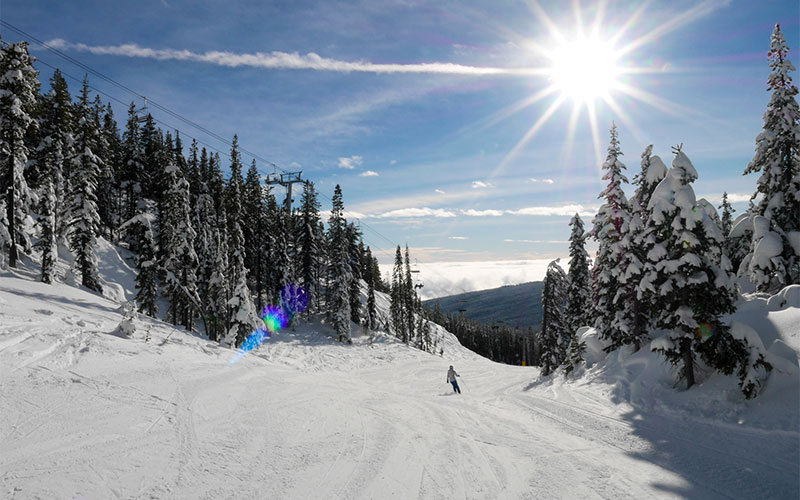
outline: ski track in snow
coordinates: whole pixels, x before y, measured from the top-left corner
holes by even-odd
[[[159,343],[173,330],[158,321],[151,321],[152,342],[142,341],[143,319],[138,337],[127,340],[111,334],[121,319],[108,300],[70,287],[66,303],[49,302],[46,314],[36,297],[46,285],[28,283],[30,299],[0,285],[0,304],[15,304],[0,311],[0,497],[12,499],[427,499],[499,499],[798,498],[798,429],[769,430],[716,424],[688,416],[615,405],[594,392],[533,385],[536,369],[499,365],[477,357],[448,340],[445,359],[415,351],[391,339],[356,337],[354,347],[336,344],[310,326],[277,335],[258,350],[229,366],[235,352],[179,331],[164,346]],[[463,395],[454,395],[444,378],[449,363],[461,373]]]

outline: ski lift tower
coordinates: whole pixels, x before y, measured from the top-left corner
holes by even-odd
[[[267,175],[266,184],[271,185],[281,185],[286,188],[286,197],[284,202],[284,206],[287,213],[291,213],[292,195],[292,185],[296,183],[301,183],[306,182],[301,179],[302,171],[296,172],[286,172],[278,174],[277,171]]]

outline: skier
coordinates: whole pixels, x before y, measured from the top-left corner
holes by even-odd
[[[447,382],[451,383],[453,387],[454,392],[461,394],[461,392],[457,382],[456,377],[459,377],[460,375],[456,373],[452,365],[451,364],[447,373]]]

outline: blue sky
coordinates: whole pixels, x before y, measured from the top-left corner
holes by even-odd
[[[289,170],[300,170],[327,196],[341,183],[347,212],[362,219],[365,239],[379,253],[407,242],[422,267],[428,296],[541,278],[546,260],[566,256],[569,214],[581,209],[588,228],[601,189],[600,169],[612,120],[617,123],[629,179],[637,173],[640,155],[648,143],[669,164],[671,146],[681,143],[700,173],[694,190],[717,205],[724,189],[740,200],[754,192],[755,177],[741,174],[750,159],[768,97],[766,53],[774,23],[780,23],[798,66],[800,8],[796,1],[616,2],[451,1],[273,2],[251,1],[4,1],[0,5],[1,18],[75,58],[226,138],[237,132],[243,147]],[[553,85],[551,52],[593,29],[598,43],[614,39],[618,68],[626,68],[606,99],[594,99],[595,138],[585,102],[574,117],[574,99],[566,96],[557,108],[562,88],[527,106],[513,107]],[[80,78],[84,71],[32,43],[34,56]],[[155,117],[225,152],[228,146],[154,110]],[[90,84],[128,103],[133,97],[95,77]],[[576,69],[574,79],[594,81],[598,75]],[[3,28],[3,39],[17,41],[22,37]],[[40,65],[40,79],[46,84],[51,69]],[[125,109],[115,105],[118,120],[123,121]],[[747,204],[739,201],[733,204],[740,212]],[[265,175],[273,168],[258,162]],[[79,83],[69,81],[74,95]]]

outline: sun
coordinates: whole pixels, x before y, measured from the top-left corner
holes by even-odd
[[[536,83],[532,94],[492,114],[486,121],[485,127],[491,126],[544,100],[551,101],[544,109],[537,109],[535,121],[492,171],[489,178],[499,175],[569,100],[572,108],[567,119],[563,150],[567,159],[571,153],[575,134],[582,116],[586,117],[591,134],[596,164],[602,164],[602,152],[598,111],[610,110],[615,118],[637,137],[639,128],[624,107],[632,101],[639,101],[672,116],[682,116],[692,113],[691,109],[647,91],[636,83],[637,76],[648,74],[663,74],[669,71],[668,65],[655,65],[634,54],[643,46],[652,43],[665,35],[715,11],[718,4],[709,0],[701,2],[671,17],[661,24],[636,37],[630,36],[645,16],[648,3],[642,3],[625,19],[620,17],[618,22],[606,22],[608,1],[594,2],[591,7],[581,6],[580,0],[572,0],[573,23],[565,19],[561,27],[555,23],[540,4],[540,0],[525,0],[539,24],[549,36],[549,40],[540,35],[537,40],[521,37],[523,44],[537,60],[537,64],[521,73],[535,77]],[[643,67],[636,63],[644,60]]]
[[[577,103],[591,104],[598,98],[607,98],[610,92],[618,86],[617,78],[620,73],[617,64],[618,57],[611,44],[595,37],[581,37],[570,42],[564,43],[554,50],[551,55],[552,65],[550,69],[550,77],[555,88],[561,92],[562,96],[570,98]]]

